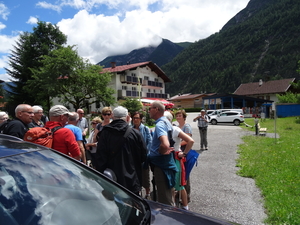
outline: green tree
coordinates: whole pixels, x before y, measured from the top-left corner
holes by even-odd
[[[132,114],[137,111],[141,111],[143,107],[142,103],[137,99],[131,98],[125,98],[125,101],[121,103],[121,107],[122,106],[128,109],[128,111]]]
[[[51,51],[56,49],[60,47],[67,42],[67,36],[63,34],[56,25],[49,23],[39,21],[36,27],[33,28],[33,33],[26,32],[20,35],[20,37],[10,54],[9,59],[9,68],[5,68],[7,72],[13,79],[13,83],[10,87],[9,95],[8,104],[14,107],[18,104],[22,103],[44,105],[44,99],[39,97],[38,93],[45,91],[41,88],[39,88],[39,82],[36,83],[35,93],[31,92],[28,92],[27,83],[28,81],[32,80],[32,69],[36,69],[42,66],[41,60],[43,55],[49,55]]]
[[[41,61],[43,66],[42,66],[37,69],[32,69],[34,79],[28,82],[28,92],[35,92],[34,90],[36,82],[39,82],[40,86],[43,88],[44,92],[38,93],[40,98],[45,98],[50,95],[48,101],[50,103],[52,97],[59,97],[60,101],[65,104],[72,104],[75,109],[82,108],[97,102],[103,105],[110,105],[115,102],[113,96],[114,90],[108,87],[111,77],[110,73],[102,73],[102,67],[97,65],[93,65],[87,60],[82,59],[78,54],[77,50],[74,50],[74,46],[69,46],[65,47],[62,47],[52,51],[49,55],[45,55]]]

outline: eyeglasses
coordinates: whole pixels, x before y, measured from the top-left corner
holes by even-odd
[[[81,114],[85,114],[83,113],[78,113]]]
[[[133,119],[140,119],[140,117],[133,117]]]
[[[25,112],[29,114],[34,114],[34,112],[25,111],[21,111],[21,112]]]
[[[105,116],[110,116],[112,114],[108,113],[105,113],[101,115]]]
[[[90,124],[97,124],[97,122],[93,122]]]

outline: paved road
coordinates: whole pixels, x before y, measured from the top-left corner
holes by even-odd
[[[201,153],[198,160],[198,166],[194,168],[191,174],[191,187],[192,185],[191,201],[189,205],[191,211],[224,219],[245,225],[256,225],[263,224],[263,221],[266,216],[262,205],[262,198],[259,189],[256,187],[253,179],[245,178],[235,175],[238,169],[235,161],[238,157],[237,151],[238,145],[242,143],[241,137],[248,133],[239,127],[227,124],[228,125],[209,125],[208,132],[208,144],[209,150]],[[192,122],[192,119],[197,116],[197,113],[188,113],[187,122],[191,124],[193,131],[193,137],[195,141],[193,150],[200,149],[200,137],[196,122]]]

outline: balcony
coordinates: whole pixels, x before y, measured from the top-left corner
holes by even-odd
[[[124,90],[118,90],[118,98],[128,97],[139,98],[137,97],[146,98],[160,98],[167,99],[169,98],[169,94],[154,93],[150,93],[140,92],[140,97],[138,91]]]
[[[137,84],[141,83],[142,85],[142,78],[135,77],[123,75],[120,75],[120,82],[122,83],[133,84]],[[140,79],[140,83],[139,81]]]

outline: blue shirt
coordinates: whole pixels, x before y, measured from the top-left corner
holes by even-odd
[[[66,124],[68,125],[64,125],[66,126],[64,127],[69,129],[74,133],[76,141],[81,141],[83,140],[82,133],[80,128],[71,124]]]
[[[165,116],[161,117],[157,120],[155,122],[156,125],[154,130],[152,144],[150,150],[150,155],[153,156],[157,156],[161,155],[158,150],[160,146],[161,142],[160,143],[159,137],[163,136],[164,135],[168,137],[168,130],[172,130],[172,126],[171,124]],[[167,123],[167,127],[166,125]]]
[[[142,135],[146,145],[148,152],[147,151],[148,155],[152,144],[152,136],[150,132],[150,129],[146,126],[141,123],[139,127],[139,130],[141,134]]]

